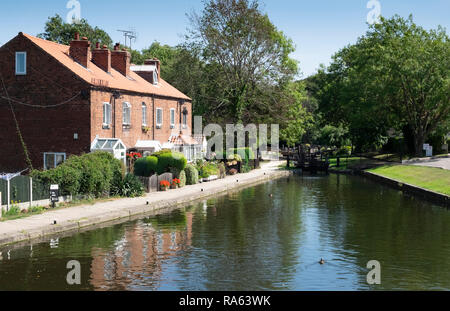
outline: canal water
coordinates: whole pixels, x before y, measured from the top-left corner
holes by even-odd
[[[16,248],[0,249],[0,290],[252,290],[450,290],[450,210],[406,196],[399,192],[359,177],[331,175],[326,177],[292,177],[278,180],[213,199],[168,213],[78,234],[65,238],[54,238],[43,243]],[[81,265],[81,285],[69,286],[66,281],[67,263],[76,259]],[[367,285],[367,263],[372,260],[380,261],[381,268],[381,285]],[[325,261],[324,266],[318,263],[322,257]]]

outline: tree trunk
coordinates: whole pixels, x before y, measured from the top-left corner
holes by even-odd
[[[415,155],[418,157],[422,157],[423,155],[423,146],[425,142],[426,137],[425,136],[423,133],[416,133],[414,137],[415,147]]]

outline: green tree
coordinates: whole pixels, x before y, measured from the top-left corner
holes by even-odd
[[[269,105],[268,101],[264,100],[264,96],[270,96],[267,91],[274,90],[273,86],[290,81],[297,72],[297,63],[288,57],[294,50],[292,41],[288,38],[272,24],[267,15],[261,12],[258,1],[242,0],[211,0],[206,2],[201,15],[194,14],[190,16],[193,27],[187,37],[189,49],[200,51],[198,55],[203,63],[203,69],[207,71],[206,77],[210,83],[206,110],[217,118],[226,119],[223,121],[245,122],[250,121],[254,122],[254,114],[248,113],[255,106]]]
[[[289,97],[290,103],[285,106],[287,106],[286,113],[280,114],[285,116],[283,127],[280,132],[280,138],[287,143],[288,146],[294,146],[302,141],[303,136],[307,133],[308,129],[313,126],[313,115],[309,112],[305,106],[308,102],[308,98],[303,82],[298,82],[296,83],[290,83],[287,88],[286,93]]]
[[[49,18],[45,25],[45,32],[38,35],[40,38],[51,41],[66,45],[69,45],[78,31],[81,37],[87,37],[91,42],[95,43],[99,42],[103,45],[106,45],[110,48],[112,48],[113,42],[110,36],[103,30],[97,27],[94,27],[88,24],[87,20],[81,19],[79,23],[73,23],[71,24],[64,22],[62,18],[58,14],[53,17],[49,17]]]
[[[390,126],[400,130],[406,123],[413,132],[415,153],[421,156],[423,142],[442,124],[447,124],[450,117],[450,42],[445,30],[440,27],[436,30],[427,31],[413,22],[412,15],[407,19],[395,16],[390,19],[381,18],[381,23],[370,26],[369,31],[353,45],[344,48],[334,56],[332,64],[325,70],[320,71],[317,78],[321,86],[318,93],[321,109],[326,119],[333,121],[340,119],[349,124],[353,140],[369,140],[377,144],[382,143]]]

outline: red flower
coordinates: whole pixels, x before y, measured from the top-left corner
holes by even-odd
[[[163,187],[170,187],[170,183],[168,181],[164,180],[160,182],[160,186]]]

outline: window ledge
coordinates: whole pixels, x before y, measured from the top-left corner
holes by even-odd
[[[156,125],[156,129],[161,129],[162,127],[162,125]]]
[[[109,129],[112,127],[108,124],[103,124],[102,127],[104,129]]]
[[[130,129],[131,127],[131,125],[129,124],[123,124],[123,129]]]

